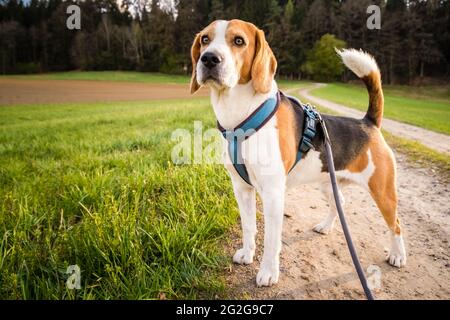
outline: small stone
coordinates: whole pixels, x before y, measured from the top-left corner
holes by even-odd
[[[418,289],[416,289],[415,292],[416,296],[419,295],[423,295],[424,293],[424,292]]]

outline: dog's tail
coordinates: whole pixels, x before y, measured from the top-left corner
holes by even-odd
[[[363,80],[367,88],[369,95],[369,106],[365,118],[371,121],[379,128],[381,127],[382,118],[383,116],[384,100],[381,82],[381,74],[375,59],[369,54],[360,50],[350,49],[336,50],[336,51],[342,59],[344,64],[360,78]]]

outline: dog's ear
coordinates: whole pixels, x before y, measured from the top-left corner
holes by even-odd
[[[256,31],[256,40],[255,38],[256,49],[255,56],[253,61],[251,75],[252,77],[254,90],[259,93],[267,93],[270,91],[273,78],[276,72],[277,66],[277,61],[274,55],[265,38],[264,32],[258,28]]]
[[[190,88],[191,94],[195,93],[200,87],[200,86],[197,80],[196,71],[197,63],[199,59],[200,55],[200,50],[201,46],[200,39],[200,34],[201,33],[197,34],[194,40],[193,44],[191,48],[192,69],[192,75],[191,79]]]

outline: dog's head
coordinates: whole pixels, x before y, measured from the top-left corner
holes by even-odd
[[[259,93],[266,93],[270,91],[272,82],[277,68],[277,61],[265,38],[264,32],[251,23],[238,20],[226,21],[216,20],[196,35],[191,51],[193,68],[191,83],[191,93],[196,92],[203,84],[217,90],[221,90],[234,87],[238,84],[245,84],[251,80],[255,91]]]

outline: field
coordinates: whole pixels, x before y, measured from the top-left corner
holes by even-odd
[[[338,299],[361,298],[359,284],[350,275],[354,274],[342,236],[339,232],[326,239],[311,232],[311,228],[320,218],[320,213],[311,214],[311,209],[326,210],[316,189],[301,188],[287,196],[287,209],[292,219],[285,227],[282,280],[278,286],[266,290],[254,288],[254,276],[258,263],[244,267],[232,265],[230,256],[239,244],[238,212],[227,174],[221,165],[175,165],[171,160],[172,148],[176,142],[171,140],[172,131],[181,128],[194,132],[193,121],[202,121],[204,131],[216,125],[208,97],[190,96],[187,89],[188,77],[118,72],[84,73],[76,72],[28,77],[0,77],[0,81],[19,81],[25,87],[33,82],[42,91],[48,83],[82,84],[80,93],[63,95],[65,102],[35,104],[31,94],[25,104],[2,103],[0,112],[0,299],[139,299],[258,298],[284,297],[289,298]],[[363,264],[380,264],[390,283],[379,295],[383,298],[415,298],[417,289],[427,298],[449,298],[444,289],[449,282],[445,256],[432,250],[446,246],[448,231],[445,208],[449,206],[444,184],[438,184],[421,149],[416,147],[410,158],[420,169],[412,169],[405,159],[412,148],[408,140],[393,145],[405,154],[399,154],[401,216],[407,218],[406,232],[418,239],[411,247],[410,267],[401,277],[382,262],[381,244],[384,228],[381,218],[375,214],[359,217],[354,212],[375,210],[358,189],[354,190],[346,207],[357,245],[364,243]],[[81,270],[81,290],[67,289],[67,267],[77,264]],[[179,89],[178,93],[163,100],[146,98],[145,91],[156,92],[167,86]],[[445,93],[438,102],[421,100],[425,109],[442,110],[440,117],[447,118],[447,110],[436,108],[435,103],[445,103]],[[307,82],[280,81],[281,87],[294,93],[299,86],[307,86]],[[87,103],[93,91],[96,99],[110,102]],[[368,237],[366,226],[368,219],[375,221]],[[297,198],[306,192],[310,195],[307,202]],[[343,99],[338,90],[330,100]],[[59,95],[46,90],[47,99]],[[123,101],[134,97],[145,97],[140,101]],[[359,88],[350,87],[358,98]],[[302,261],[302,267],[296,267],[297,261]],[[389,136],[392,143],[399,139]],[[361,98],[361,106],[368,103]]]
[[[413,89],[409,87],[395,86],[384,86],[385,100],[385,117],[425,128],[434,131],[450,134],[450,91],[445,87],[435,88],[431,87],[427,88]],[[324,87],[310,91],[315,96],[364,111],[367,110],[368,97],[366,88],[362,86],[343,84],[331,84]]]
[[[176,75],[170,75],[158,73],[149,73],[126,71],[72,71],[68,72],[64,72],[30,75],[21,75],[1,76],[0,79],[6,79],[49,80],[72,80],[95,81],[133,82],[155,84],[189,84],[190,80],[190,76]],[[281,79],[278,82],[282,88],[289,88],[298,87],[299,83],[306,83],[308,82],[303,82]]]

